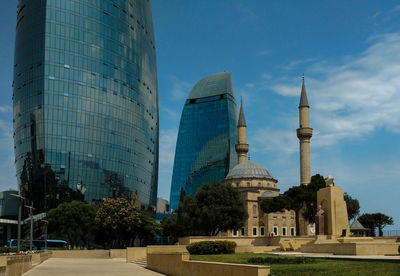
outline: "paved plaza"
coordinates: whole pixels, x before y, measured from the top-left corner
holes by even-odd
[[[81,259],[73,258],[52,258],[26,272],[23,276],[76,276],[80,275],[91,276],[105,275],[110,276],[131,276],[135,275],[146,276],[160,276],[164,275],[146,269],[138,265],[131,263],[126,263],[125,259],[99,259],[79,258]]]

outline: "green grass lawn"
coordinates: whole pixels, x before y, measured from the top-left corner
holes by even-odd
[[[299,275],[303,276],[308,275],[347,275],[345,276],[354,275],[360,276],[367,275],[374,275],[378,276],[387,275],[400,275],[400,263],[379,262],[365,261],[330,260],[324,259],[315,259],[315,262],[306,264],[271,264],[271,275]],[[255,257],[270,257],[283,258],[277,255],[267,254],[243,253],[237,254],[215,255],[191,255],[190,260],[202,261],[219,262],[245,264],[249,264],[248,259]]]

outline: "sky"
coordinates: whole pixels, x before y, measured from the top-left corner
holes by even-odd
[[[393,217],[395,224],[384,229],[400,229],[400,186],[398,182],[400,178],[400,7],[399,1],[352,1],[291,1],[189,0],[151,0],[156,45],[160,117],[159,196],[169,199],[176,140],[183,104],[196,82],[206,76],[226,70],[232,72],[234,92],[237,99],[243,96],[247,127],[247,136],[252,160],[265,166],[278,181],[278,186],[282,192],[299,183],[299,143],[295,133],[298,126],[298,106],[301,87],[301,76],[304,72],[310,107],[310,123],[315,132],[311,140],[311,174],[332,175],[336,185],[341,187],[351,196],[359,200],[362,213],[381,212]],[[9,0],[1,2],[0,19],[0,114],[0,189],[16,188],[12,131],[12,93],[11,89],[15,30],[16,0]]]

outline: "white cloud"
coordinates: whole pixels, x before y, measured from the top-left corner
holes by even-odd
[[[283,154],[282,158],[285,159],[290,155],[297,151],[298,151],[298,143],[295,132],[294,130],[278,130],[264,129],[260,129],[255,132],[251,139],[252,143],[251,142],[252,150],[257,151],[264,153],[269,153],[274,151],[278,151]]]
[[[178,100],[186,99],[191,89],[191,84],[185,81],[183,81],[179,79],[175,76],[169,76],[168,79],[172,87],[171,90],[171,97],[172,95],[173,99]]]
[[[165,130],[161,130],[160,133],[159,141],[160,149],[159,157],[160,169],[171,169],[173,165],[174,159],[175,149],[177,138],[178,129],[167,129]]]
[[[241,1],[236,1],[235,3],[235,7],[239,14],[239,20],[241,24],[252,24],[258,21],[258,17],[255,12],[251,10],[247,4]]]
[[[396,5],[391,11],[393,13],[395,13],[400,12],[400,5]]]
[[[283,66],[281,67],[285,70],[292,70],[296,67],[300,65],[308,64],[317,60],[317,58],[307,58],[305,59],[299,59],[290,61],[290,62]]]
[[[0,157],[0,190],[6,190],[10,188],[16,188],[17,181],[15,176],[16,172],[14,162],[14,153],[13,146],[14,144],[12,135],[13,131],[12,123],[10,118],[5,118],[7,119],[0,118],[0,151],[3,153]],[[2,118],[4,115],[8,116],[12,112],[12,108],[7,105],[5,106],[0,106],[0,113],[3,113]]]
[[[177,122],[179,121],[180,117],[180,115],[178,111],[172,109],[162,105],[159,106],[160,110],[160,117],[166,118],[172,121]]]
[[[262,50],[258,52],[257,53],[258,56],[267,56],[271,54],[271,51],[269,50],[263,49],[265,50]]]
[[[173,166],[178,130],[173,128],[160,131],[159,143],[160,147],[159,158],[159,168],[158,191],[158,196],[164,198],[169,199],[170,187],[171,183]]]
[[[319,80],[311,78],[306,78],[308,96],[311,107],[311,126],[318,131],[313,140],[313,146],[322,146],[331,145],[343,139],[359,138],[372,133],[381,127],[391,132],[400,132],[400,34],[395,33],[376,38],[371,46],[358,56],[351,58],[346,58],[340,65],[331,65],[327,62],[310,65],[311,74],[320,75]],[[300,85],[298,81],[296,85],[281,83],[272,87],[275,92],[284,96],[300,96]]]
[[[5,106],[0,106],[0,111],[1,113],[5,113],[12,112],[12,107],[8,105],[3,105]]]

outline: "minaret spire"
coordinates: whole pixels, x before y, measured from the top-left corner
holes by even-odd
[[[301,95],[300,99],[299,108],[302,107],[309,107],[307,95],[305,84],[304,77],[304,73],[302,76],[302,86]]]
[[[247,128],[245,120],[242,96],[241,99],[241,103],[238,122],[237,126],[238,136],[238,142],[235,146],[238,158],[238,162],[239,164],[247,162],[246,161],[246,157],[249,147],[246,140],[246,128]]]
[[[238,124],[237,126],[247,127],[246,125],[244,113],[243,108],[243,100],[241,96],[241,103],[239,115]]]
[[[302,87],[299,106],[299,127],[297,130],[297,136],[299,140],[300,146],[300,184],[305,185],[309,184],[311,180],[310,165],[310,138],[311,140],[313,130],[309,125],[309,106],[304,77],[303,73],[302,80]]]

